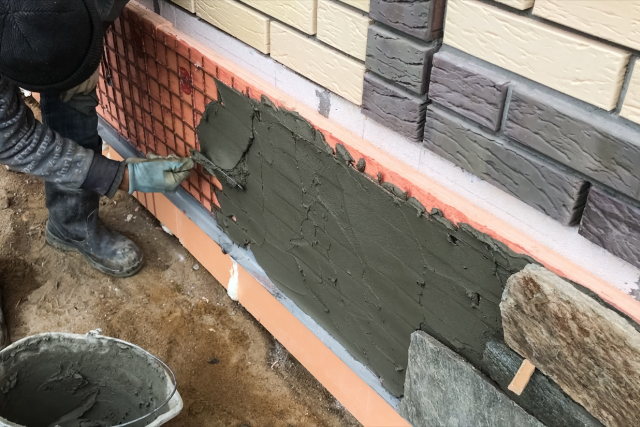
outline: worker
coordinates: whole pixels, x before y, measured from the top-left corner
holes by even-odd
[[[125,0],[0,0],[0,162],[13,170],[30,174],[45,181],[46,206],[49,212],[45,235],[47,243],[58,250],[78,252],[97,270],[114,277],[130,277],[142,268],[144,256],[137,245],[127,238],[105,226],[98,215],[100,196],[113,197],[117,190],[148,192],[168,192],[176,190],[189,175],[194,161],[177,157],[146,159],[128,159],[120,163],[102,156],[102,141],[98,134],[97,97],[98,68],[103,54],[103,38],[105,29],[115,20],[126,4]],[[19,88],[39,92],[43,123],[38,122],[23,100]],[[8,344],[8,334],[0,300],[0,349]]]

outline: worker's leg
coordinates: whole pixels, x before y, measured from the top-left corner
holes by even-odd
[[[46,237],[49,244],[60,250],[80,252],[92,266],[104,273],[118,277],[127,277],[139,272],[143,263],[143,255],[139,248],[129,239],[106,228],[100,219],[98,214],[100,197],[96,194],[82,189],[71,189],[67,187],[46,182],[45,186],[46,194],[46,204],[49,211],[49,220],[47,224]],[[98,103],[95,93],[88,95],[77,95],[67,102],[62,102],[58,94],[41,94],[41,106],[43,121],[51,128],[65,137],[72,139],[81,145],[97,152],[101,150],[102,141],[97,131],[98,117],[95,109]]]

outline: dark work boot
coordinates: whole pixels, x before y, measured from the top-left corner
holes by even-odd
[[[46,205],[49,211],[49,218],[46,229],[46,240],[53,247],[60,250],[78,252],[84,256],[91,266],[108,275],[120,278],[131,276],[139,272],[143,265],[143,253],[132,241],[118,233],[110,230],[103,224],[98,214],[100,195],[81,189],[72,189],[48,182],[45,184],[46,198]]]
[[[75,251],[81,253],[93,267],[106,274],[116,277],[126,277],[134,275],[143,267],[143,253],[131,240],[106,228],[98,216],[100,195],[80,189],[72,189],[46,181],[46,204],[49,211],[49,218],[46,231],[46,240],[52,247],[66,251]],[[41,94],[41,108],[43,120],[50,128],[58,132],[63,136],[74,140],[80,145],[97,153],[101,150],[102,142],[97,130],[98,120],[96,109],[98,99],[95,91],[86,95],[78,94],[66,103],[61,101],[59,94]]]

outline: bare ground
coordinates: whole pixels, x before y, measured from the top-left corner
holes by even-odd
[[[45,243],[44,230],[47,216],[42,183],[28,176],[8,171],[0,166],[0,284],[5,312],[13,340],[39,333],[51,331],[81,333],[100,327],[104,334],[137,344],[164,360],[176,373],[185,406],[180,415],[167,426],[222,426],[226,427],[313,426],[361,426],[259,323],[238,304],[228,298],[223,287],[182,247],[176,238],[165,233],[156,219],[130,195],[120,193],[112,200],[102,199],[101,216],[106,224],[134,240],[145,252],[146,266],[137,276],[127,279],[113,279],[92,270],[80,255],[57,252]],[[8,199],[9,206],[3,209],[3,199]]]

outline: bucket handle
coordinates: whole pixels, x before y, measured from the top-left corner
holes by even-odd
[[[177,391],[178,386],[176,377],[174,373],[168,365],[160,359],[146,350],[136,345],[116,338],[106,337],[114,341],[134,348],[141,351],[157,361],[170,374],[173,379],[174,388],[169,397],[165,400],[163,404],[159,406],[150,413],[131,421],[113,427],[122,427],[129,426],[145,419],[151,416],[167,405],[173,397]],[[86,333],[88,337],[96,338],[103,337],[101,334],[102,330],[99,328]]]

